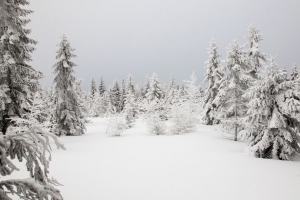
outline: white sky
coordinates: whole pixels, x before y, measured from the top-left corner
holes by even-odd
[[[37,49],[33,54],[32,66],[44,73],[45,77],[41,82],[45,86],[50,86],[53,79],[51,66],[56,62],[55,55],[61,34],[65,34],[73,47],[77,56],[73,61],[78,64],[76,77],[84,79],[83,87],[86,91],[89,87],[91,78],[95,79],[98,85],[99,77],[103,76],[107,87],[115,79],[119,81],[130,73],[135,83],[144,83],[146,75],[151,76],[153,72],[157,72],[159,79],[163,82],[169,82],[172,71],[177,83],[181,84],[183,80],[187,80],[194,69],[200,83],[203,79],[204,73],[204,63],[208,58],[207,49],[213,36],[217,42],[223,60],[226,56],[226,49],[233,39],[238,39],[239,44],[243,44],[247,41],[243,38],[247,33],[247,29],[252,22],[263,33],[264,37],[260,49],[267,54],[278,55],[277,62],[289,68],[295,63],[300,65],[300,0],[294,0],[283,1],[279,0],[149,0],[30,0],[30,9],[35,12],[28,17],[33,21],[27,26],[33,30],[30,37],[38,41]]]

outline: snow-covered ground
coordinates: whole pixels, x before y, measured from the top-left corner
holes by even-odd
[[[242,153],[246,143],[225,139],[215,127],[198,125],[196,132],[182,135],[152,135],[147,132],[145,123],[139,119],[133,128],[125,131],[121,137],[110,137],[105,134],[107,119],[95,118],[87,126],[87,132],[84,136],[72,137],[61,137],[60,141],[64,143],[67,149],[66,151],[53,149],[53,159],[50,165],[50,173],[65,186],[59,187],[65,200],[193,200],[208,200],[212,199],[233,200],[262,199],[269,200],[296,200],[300,199],[300,162],[292,162],[253,158]],[[28,173],[23,171],[15,175]]]

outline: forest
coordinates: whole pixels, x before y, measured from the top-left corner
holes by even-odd
[[[295,162],[300,152],[299,146],[300,140],[300,68],[295,63],[290,74],[284,67],[276,64],[276,56],[261,52],[259,46],[263,38],[261,32],[254,25],[250,25],[245,33],[245,43],[240,44],[234,39],[228,48],[226,56],[222,59],[218,52],[217,40],[212,39],[208,48],[207,60],[204,66],[206,70],[204,83],[205,88],[197,84],[197,77],[194,72],[181,85],[170,72],[170,83],[162,83],[156,73],[149,77],[145,77],[145,84],[134,84],[134,78],[130,74],[120,81],[105,83],[104,78],[100,75],[90,81],[90,91],[83,91],[81,85],[83,80],[76,78],[74,67],[78,65],[71,60],[76,56],[75,51],[65,35],[62,35],[60,42],[57,44],[56,61],[52,66],[55,77],[50,88],[43,87],[39,82],[44,76],[27,63],[31,60],[31,55],[35,48],[36,40],[29,38],[30,30],[24,27],[31,21],[26,17],[32,12],[22,7],[29,4],[29,0],[21,0],[15,1],[5,0],[0,2],[0,148],[0,199],[11,200],[11,194],[23,199],[47,199],[60,200],[64,197],[57,188],[61,185],[59,180],[49,177],[51,154],[51,145],[59,149],[68,151],[60,140],[65,137],[76,136],[76,141],[88,133],[87,128],[93,122],[94,118],[102,118],[107,120],[107,124],[101,124],[107,137],[121,137],[125,131],[129,132],[133,128],[142,120],[146,125],[148,135],[182,135],[195,132],[199,124],[219,128],[223,132],[226,139],[234,142],[244,141],[247,154],[257,158],[261,158]],[[15,160],[26,166],[28,179],[1,179],[10,176],[18,169]]]

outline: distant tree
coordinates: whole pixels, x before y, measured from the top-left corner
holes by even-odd
[[[114,112],[119,113],[120,113],[121,96],[120,88],[118,82],[116,81],[114,81],[112,86],[109,91],[109,103],[108,110],[112,113],[113,113],[112,110],[114,110]]]
[[[106,90],[104,81],[101,75],[100,80],[98,91],[100,95],[103,95]]]
[[[120,112],[124,110],[126,98],[126,84],[124,79],[122,79],[122,81],[120,91],[120,103],[119,108],[120,106]]]
[[[300,69],[299,68],[295,63],[292,68],[291,79],[291,80],[295,80],[300,78]]]
[[[133,81],[131,75],[129,75],[127,79],[126,86],[126,95],[124,107],[124,115],[126,123],[128,128],[131,128],[136,117],[137,117],[138,111],[137,103],[136,99],[134,86]]]
[[[259,47],[259,42],[263,40],[259,30],[253,25],[252,25],[248,28],[249,34],[249,35],[245,37],[248,39],[248,45],[247,43],[248,50],[247,55],[248,55],[251,68],[248,73],[252,76],[252,77],[257,78],[257,74],[260,69],[265,62],[266,60],[265,56],[267,56],[264,53],[260,52]]]
[[[162,93],[161,85],[159,80],[158,79],[156,74],[154,73],[151,78],[149,84],[149,88],[147,89],[146,98],[149,101],[154,101],[159,102],[162,97],[163,94]]]
[[[93,78],[92,77],[90,89],[90,94],[93,98],[96,92],[97,91],[95,82]]]
[[[299,135],[298,135],[300,128],[300,97],[299,80],[288,80],[286,70],[280,69],[272,57],[270,66],[267,66],[264,72],[260,74],[260,78],[253,85],[245,95],[245,97],[251,99],[249,105],[248,114],[243,122],[246,123],[245,130],[241,132],[241,136],[249,141],[249,151],[253,153],[256,157],[265,158],[270,158],[284,160],[290,160],[291,155],[295,152],[299,152]]]
[[[61,41],[58,45],[59,49],[57,53],[56,59],[59,61],[53,65],[54,73],[57,74],[53,82],[55,86],[54,100],[55,108],[55,120],[57,124],[58,135],[66,134],[67,135],[80,135],[84,133],[85,129],[84,121],[82,115],[78,101],[78,97],[74,89],[76,82],[75,76],[73,76],[75,64],[69,60],[76,56],[71,52],[75,51],[71,47],[65,36],[62,36]]]
[[[216,105],[212,104],[218,93],[220,83],[224,75],[223,71],[220,65],[220,61],[218,60],[221,56],[219,55],[217,51],[217,47],[216,43],[214,39],[212,39],[210,44],[209,51],[209,59],[206,63],[206,69],[205,80],[204,80],[208,85],[204,95],[205,95],[204,104],[204,123],[208,125],[212,125],[216,122],[215,118],[214,113],[213,113],[216,106]]]

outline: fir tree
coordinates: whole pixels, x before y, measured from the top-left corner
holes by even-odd
[[[114,81],[112,87],[110,88],[109,95],[109,104],[108,108],[111,113],[114,113],[110,111],[114,110],[116,113],[120,113],[121,96],[119,95],[121,95],[119,85],[117,81]]]
[[[299,68],[295,63],[292,68],[291,79],[291,80],[295,80],[300,78],[300,69]]]
[[[135,94],[134,86],[131,75],[129,75],[127,79],[126,86],[126,94],[124,111],[125,119],[126,123],[128,128],[131,128],[133,124],[134,120],[137,116],[138,111],[136,99]]]
[[[0,182],[0,199],[7,200],[11,200],[9,194],[15,194],[24,199],[54,199],[61,200],[63,199],[59,191],[51,185],[51,181],[48,177],[49,169],[49,160],[46,154],[49,149],[49,140],[52,136],[58,148],[65,148],[60,144],[55,136],[39,128],[42,115],[37,114],[38,110],[30,112],[30,109],[34,109],[34,104],[32,108],[32,102],[33,96],[38,87],[38,80],[41,76],[41,73],[36,71],[30,66],[26,62],[30,61],[30,53],[34,50],[33,46],[36,42],[26,36],[31,32],[23,27],[30,21],[24,18],[32,12],[22,8],[29,4],[27,0],[9,1],[5,0],[0,2],[0,70],[0,133],[0,163],[0,172],[1,176],[7,176],[12,174],[14,170],[19,170],[12,161],[15,157],[26,166],[31,178],[25,179],[4,180]],[[23,117],[27,113],[36,113],[38,124],[30,129],[28,128],[17,134],[10,128],[20,127],[16,120],[9,122],[8,118],[20,117],[24,121]],[[15,123],[12,127],[8,125]]]
[[[160,82],[158,79],[156,74],[154,73],[150,80],[149,84],[149,88],[147,89],[146,98],[149,101],[154,101],[159,102],[162,97],[163,94],[162,91],[161,87]]]
[[[297,135],[300,129],[300,100],[299,80],[288,80],[286,70],[280,69],[273,59],[272,57],[270,66],[267,66],[265,71],[245,95],[246,97],[252,99],[249,103],[248,115],[243,122],[246,123],[246,129],[241,132],[242,137],[249,140],[249,149],[256,157],[267,158],[271,158],[283,160],[290,160],[291,155],[295,152],[299,152],[299,139]]]
[[[42,77],[41,73],[33,69],[27,62],[31,61],[31,54],[34,50],[33,46],[37,43],[28,37],[30,30],[24,28],[29,22],[29,20],[20,18],[26,16],[31,13],[31,11],[23,9],[23,6],[29,4],[27,0],[19,0],[17,1],[1,1],[0,6],[1,10],[0,15],[0,69],[1,67],[0,76],[0,132],[6,134],[7,127],[11,124],[9,118],[16,116],[20,117],[23,113],[28,111],[28,100],[32,98],[38,87],[38,80]]]
[[[220,82],[222,79],[224,75],[221,68],[219,58],[222,57],[218,54],[217,50],[217,46],[216,43],[214,39],[212,39],[210,44],[209,51],[209,59],[206,63],[206,70],[205,79],[204,81],[208,84],[207,88],[205,92],[204,107],[204,123],[208,125],[212,125],[215,121],[215,117],[213,112],[215,108],[215,104],[211,104],[216,97],[218,93]]]
[[[84,133],[85,128],[84,121],[82,118],[82,114],[80,110],[80,106],[78,102],[78,97],[74,91],[74,85],[76,84],[76,80],[74,76],[73,76],[75,64],[69,60],[76,56],[71,52],[75,51],[71,47],[65,36],[62,36],[61,41],[58,45],[59,49],[57,53],[56,59],[59,61],[53,65],[54,73],[57,74],[53,82],[55,84],[54,103],[56,105],[55,112],[55,120],[57,124],[58,134],[60,135],[64,134],[69,135],[80,135]]]
[[[265,62],[266,61],[265,54],[259,51],[259,42],[263,40],[259,30],[252,25],[251,25],[248,30],[249,31],[249,35],[245,37],[248,39],[248,43],[247,45],[249,49],[248,50],[247,54],[250,59],[249,61],[250,61],[251,68],[249,71],[249,73],[252,77],[257,78],[257,73],[262,66]]]
[[[100,80],[98,91],[100,95],[103,95],[106,90],[104,81],[101,75]]]
[[[97,90],[96,89],[96,85],[94,80],[92,77],[90,89],[90,94],[93,98]]]
[[[240,118],[244,116],[246,111],[246,105],[247,99],[243,98],[242,96],[248,87],[250,81],[252,80],[250,75],[248,75],[249,65],[242,50],[239,46],[235,40],[228,51],[227,59],[225,60],[226,64],[226,67],[230,72],[224,77],[220,86],[219,91],[217,96],[212,103],[216,105],[217,109],[217,112],[221,113],[218,117],[221,121],[225,129],[230,130],[234,130],[234,140],[237,140],[237,132],[242,129],[242,126]]]

